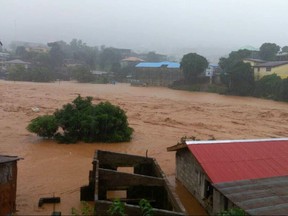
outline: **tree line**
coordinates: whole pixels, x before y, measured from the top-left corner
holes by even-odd
[[[26,46],[13,46],[14,50],[11,54],[14,59],[16,58],[31,63],[29,69],[26,69],[22,66],[10,67],[8,79],[13,80],[33,81],[46,82],[53,81],[59,79],[64,80],[75,79],[81,82],[91,82],[93,78],[91,71],[98,70],[109,72],[114,72],[117,78],[122,78],[126,76],[130,69],[131,68],[121,66],[121,60],[128,56],[138,56],[146,61],[165,61],[168,57],[164,55],[161,55],[153,51],[146,53],[137,54],[128,49],[121,49],[110,47],[106,47],[103,45],[99,47],[95,46],[89,46],[81,40],[74,39],[69,43],[62,41],[47,43],[49,50],[47,53],[43,52],[27,51]],[[24,71],[21,73],[18,71]]]
[[[231,52],[228,57],[223,57],[219,59],[219,67],[221,82],[225,89],[222,93],[227,94],[245,96],[252,96],[272,99],[277,100],[288,101],[288,78],[282,79],[275,74],[265,76],[258,80],[256,80],[252,66],[248,63],[244,63],[242,59],[249,58],[259,59],[267,61],[273,61],[277,60],[277,53],[288,53],[288,46],[281,47],[274,43],[263,43],[258,51],[243,49]],[[190,89],[199,90],[199,89],[191,87],[202,83],[201,76],[207,67],[208,66],[208,62],[206,58],[196,53],[191,53],[184,55],[181,61],[181,67],[184,77],[184,83],[191,85]],[[284,55],[281,60],[287,60]],[[203,81],[207,83],[207,79]]]

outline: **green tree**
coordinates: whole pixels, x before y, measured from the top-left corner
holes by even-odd
[[[283,52],[288,52],[288,46],[283,46],[281,50]]]
[[[181,61],[180,66],[180,67],[183,71],[184,76],[186,80],[191,81],[195,81],[196,78],[197,80],[198,75],[200,75],[208,66],[208,62],[206,58],[202,56],[195,53],[190,53],[185,55],[184,55]]]
[[[282,80],[281,89],[281,100],[286,101],[288,101],[288,78],[286,78]]]
[[[51,48],[49,52],[50,60],[50,62],[53,68],[57,68],[62,67],[63,62],[64,58],[65,57],[60,45],[59,42],[54,42],[46,44]]]
[[[55,111],[53,116],[43,116],[33,120],[28,126],[27,129],[31,132],[35,133],[40,136],[49,137],[53,137],[60,142],[65,143],[74,143],[78,141],[91,142],[121,142],[130,141],[133,129],[129,127],[126,114],[119,106],[115,106],[108,102],[102,102],[96,105],[92,105],[92,97],[83,98],[79,96],[70,103],[64,105],[62,109]],[[55,133],[58,129],[59,127],[61,132]]]
[[[44,137],[51,138],[54,136],[58,129],[58,124],[54,116],[52,115],[43,115],[45,116],[40,116],[32,120],[30,124],[27,126],[27,130],[30,132],[35,133],[39,136]]]
[[[233,66],[230,70],[227,76],[228,76],[228,81],[229,83],[228,88],[228,92],[231,94],[245,96],[250,95],[253,93],[255,84],[254,79],[254,74],[250,64],[248,63],[239,62]]]
[[[8,69],[8,80],[19,81],[26,81],[30,79],[27,76],[28,73],[26,68],[22,65],[18,65],[14,66],[10,66]]]
[[[259,80],[255,83],[255,88],[254,95],[258,97],[261,97],[273,99],[280,99],[281,97],[282,79],[278,76],[275,74],[270,74],[272,75],[268,75],[264,76]]]
[[[222,57],[221,59],[220,57],[219,63],[218,63],[222,71],[221,74],[220,79],[221,77],[221,82],[227,86],[229,89],[230,81],[230,75],[231,71],[235,66],[238,63],[243,61],[243,59],[248,58],[251,56],[251,51],[246,49],[242,49],[237,51],[232,51],[227,58]]]
[[[72,78],[76,79],[77,81],[82,83],[93,82],[94,80],[93,74],[91,72],[88,67],[82,66],[78,66],[72,69]]]
[[[276,57],[276,55],[280,50],[280,46],[276,45],[278,44],[272,43],[265,43],[261,45],[260,49],[259,54],[261,58],[261,59],[269,61],[274,61]]]

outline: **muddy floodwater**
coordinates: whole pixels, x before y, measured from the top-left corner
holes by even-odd
[[[226,96],[208,93],[196,93],[180,91],[157,87],[133,87],[128,84],[105,85],[87,84],[80,84],[71,82],[51,83],[38,83],[0,81],[0,154],[16,155],[25,159],[18,162],[17,215],[50,215],[53,210],[60,211],[65,215],[70,214],[72,206],[78,208],[80,204],[80,187],[88,183],[88,173],[92,166],[92,159],[94,151],[98,149],[140,155],[144,156],[148,149],[148,156],[155,158],[178,194],[184,206],[190,214],[200,215],[206,213],[182,185],[175,181],[175,152],[167,152],[166,148],[175,144],[184,136],[194,136],[204,140],[213,137],[217,139],[233,139],[283,137],[288,137],[288,103],[278,102],[247,97]],[[42,139],[30,133],[25,129],[31,119],[44,114],[52,114],[54,110],[73,100],[79,94],[93,97],[93,104],[102,101],[109,101],[125,110],[127,115],[130,126],[134,128],[134,134],[131,142],[114,144],[94,143],[90,144],[80,143],[68,145]],[[61,203],[55,206],[47,204],[38,209],[38,201],[40,197],[48,197],[53,195],[61,197]],[[38,108],[40,112],[35,112],[32,108]]]

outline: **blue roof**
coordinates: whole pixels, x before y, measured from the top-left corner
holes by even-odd
[[[176,62],[170,62],[167,61],[163,62],[142,62],[137,64],[136,67],[139,68],[158,68],[163,67],[172,68],[176,68],[176,69],[180,68],[180,64]]]

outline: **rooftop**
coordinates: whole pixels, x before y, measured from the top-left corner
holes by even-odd
[[[254,67],[275,67],[283,65],[288,64],[288,61],[268,61],[270,62],[266,62],[255,65]]]
[[[288,138],[280,138],[278,139],[266,139],[244,140],[224,140],[202,141],[187,141],[186,143],[188,148],[200,164],[204,171],[210,179],[212,183],[221,183],[242,180],[284,176],[288,175]]]
[[[237,181],[225,183],[214,184],[214,187],[235,204],[246,212],[250,215],[287,215],[288,209],[288,176],[281,176],[283,177],[261,178],[263,179],[245,180]]]
[[[176,62],[170,62],[167,61],[163,62],[142,62],[136,65],[137,68],[160,68],[162,67],[173,68],[177,69],[180,68],[180,64]]]
[[[0,155],[0,165],[2,163],[6,163],[16,161],[22,159],[16,156],[10,156],[4,155]]]

